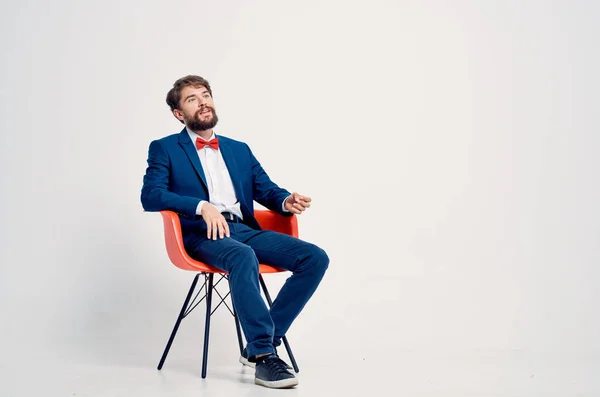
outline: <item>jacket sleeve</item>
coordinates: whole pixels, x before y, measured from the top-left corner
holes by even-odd
[[[252,173],[253,189],[253,199],[265,207],[280,214],[288,216],[292,215],[292,213],[283,211],[283,202],[291,193],[285,189],[281,188],[271,180],[249,148]]]
[[[153,141],[150,145],[148,155],[148,166],[143,181],[143,185],[141,193],[141,202],[144,210],[151,211],[172,210],[183,216],[194,218],[196,213],[196,209],[201,199],[192,197],[179,195],[169,191],[169,185],[171,166],[169,157],[162,145],[160,141]]]

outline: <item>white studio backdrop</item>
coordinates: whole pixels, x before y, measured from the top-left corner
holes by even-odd
[[[163,100],[175,79],[187,74],[199,74],[211,82],[219,119],[216,132],[248,143],[272,179],[284,187],[313,197],[314,206],[299,218],[301,236],[325,248],[332,263],[320,289],[288,334],[301,356],[321,355],[343,362],[375,363],[377,358],[409,352],[456,355],[509,354],[598,358],[600,354],[599,285],[600,280],[598,152],[599,57],[598,48],[600,5],[591,1],[351,1],[105,2],[32,0],[2,4],[0,11],[2,53],[0,125],[1,183],[0,286],[2,377],[39,361],[155,366],[193,275],[172,267],[165,253],[160,215],[142,212],[139,198],[149,142],[182,129]],[[199,367],[203,308],[181,330],[172,353],[180,368]],[[221,312],[213,321],[212,354],[211,363],[235,361],[234,321]],[[266,278],[275,292],[286,276],[278,275]]]

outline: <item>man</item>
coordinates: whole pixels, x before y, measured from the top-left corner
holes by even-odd
[[[296,386],[298,381],[288,365],[277,356],[276,348],[292,323],[315,291],[330,262],[325,252],[317,246],[284,234],[262,230],[254,217],[253,200],[272,210],[284,215],[300,214],[310,206],[311,198],[295,193],[291,193],[272,182],[246,144],[223,136],[214,135],[213,129],[218,123],[209,82],[198,76],[186,76],[176,81],[165,99],[173,114],[185,127],[181,132],[152,142],[149,148],[148,163],[141,196],[142,205],[146,211],[172,210],[179,214],[185,247],[191,257],[228,272],[232,297],[247,343],[240,361],[246,365],[255,366],[255,383],[272,388],[284,388]],[[283,286],[269,311],[260,294],[258,276],[258,263],[264,263],[288,270],[293,273]]]

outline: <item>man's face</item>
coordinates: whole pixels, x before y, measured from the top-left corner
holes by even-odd
[[[188,86],[182,89],[179,109],[175,109],[173,112],[176,117],[184,122],[187,127],[194,131],[199,131],[208,130],[214,128],[218,121],[214,106],[213,100],[208,90],[203,86],[196,87]]]

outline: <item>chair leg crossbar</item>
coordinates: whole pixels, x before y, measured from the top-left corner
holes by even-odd
[[[187,316],[204,300],[206,300],[206,310],[203,357],[202,364],[202,378],[206,378],[209,340],[210,322],[210,318],[221,304],[225,305],[234,318],[236,326],[236,330],[240,353],[241,354],[243,350],[243,343],[240,323],[233,304],[233,300],[231,300],[231,308],[225,300],[232,294],[230,290],[224,296],[219,292],[216,287],[223,279],[229,280],[228,275],[224,274],[220,274],[220,278],[214,283],[214,273],[198,273],[194,278],[167,344],[167,345],[162,355],[157,369],[161,370],[163,366],[181,322]],[[300,372],[286,337],[284,335],[282,339],[295,372]],[[259,280],[269,307],[273,304],[262,275],[259,275]],[[218,295],[219,303],[212,309],[213,290]],[[204,281],[193,298],[200,275],[204,276]],[[197,301],[196,301],[202,292],[203,296]]]

